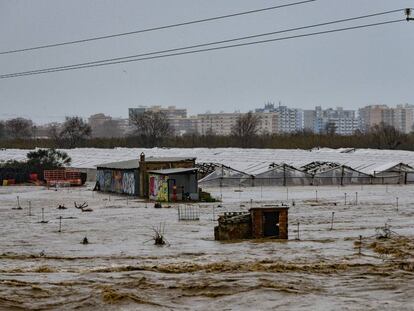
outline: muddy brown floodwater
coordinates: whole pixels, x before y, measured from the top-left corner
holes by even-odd
[[[227,211],[246,211],[249,207],[284,201],[287,190],[279,188],[209,189],[214,195],[223,197],[222,208],[212,204],[200,204],[200,221],[179,221],[176,204],[169,208],[156,209],[142,201],[92,192],[89,187],[51,190],[40,187],[17,186],[0,188],[0,310],[274,310],[414,310],[414,187],[408,186],[318,187],[318,202],[314,201],[316,187],[289,187],[289,200],[296,201],[289,211],[289,241],[268,240],[227,242],[216,242],[213,236],[217,215]],[[152,239],[153,228],[165,224],[165,237],[168,243],[164,246],[155,246]],[[376,239],[376,229],[386,224],[391,229],[390,239]],[[88,202],[92,212],[83,212],[73,206],[75,201],[79,203]],[[349,198],[358,191],[358,204]],[[333,228],[331,231],[331,212],[335,212]],[[22,209],[15,209],[18,195]],[[348,203],[344,206],[344,192],[348,193]],[[68,209],[58,210],[58,204],[64,204]],[[298,241],[296,231],[298,221],[300,230]],[[81,244],[85,236],[90,244]],[[399,197],[398,209],[395,201]]]

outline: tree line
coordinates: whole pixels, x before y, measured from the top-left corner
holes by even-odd
[[[320,134],[305,131],[289,134],[273,134],[259,133],[260,118],[251,112],[240,115],[232,129],[231,136],[219,136],[210,131],[205,135],[200,135],[195,132],[177,136],[168,119],[164,113],[149,111],[131,116],[130,123],[133,130],[130,134],[122,136],[97,138],[92,136],[92,128],[80,117],[67,117],[61,125],[52,124],[48,130],[48,138],[34,138],[35,127],[31,120],[19,118],[0,122],[0,148],[16,148],[31,149],[36,147],[51,148],[64,148],[87,147],[103,148],[126,147],[142,147],[146,148],[157,147],[177,147],[184,148],[203,147],[212,148],[227,147],[258,148],[311,149],[317,147],[340,148],[366,148],[414,150],[414,134],[405,134],[400,132],[393,127],[382,123],[374,126],[368,133],[357,132],[353,135],[347,136],[337,135],[330,125],[327,130]]]

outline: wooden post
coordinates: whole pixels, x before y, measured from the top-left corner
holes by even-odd
[[[315,201],[318,202],[318,190],[315,190]]]
[[[396,207],[398,213],[399,207],[399,199],[400,198],[396,197]]]
[[[300,235],[299,231],[300,223],[298,220],[297,225],[297,240],[300,240]]]
[[[332,212],[331,222],[331,226],[330,230],[333,230],[334,216],[335,212]]]
[[[60,216],[59,219],[59,232],[61,232],[62,220],[62,216]]]
[[[358,192],[356,192],[355,195],[355,204],[358,205]]]
[[[28,201],[29,207],[28,206],[29,212],[29,216],[32,216],[31,211],[31,201]]]
[[[358,251],[359,255],[361,255],[362,241],[362,235],[359,235],[359,253]]]
[[[344,193],[344,205],[347,205],[347,193]]]

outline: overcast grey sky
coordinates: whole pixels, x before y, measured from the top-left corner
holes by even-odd
[[[378,103],[392,105],[403,103],[413,103],[414,22],[405,22],[376,28],[297,39],[239,48],[103,67],[0,80],[0,120],[17,116],[28,117],[42,123],[51,120],[61,120],[66,115],[79,115],[84,117],[100,112],[116,116],[127,117],[127,108],[142,105],[154,105],[186,107],[191,114],[234,110],[247,111],[261,106],[268,101],[281,102],[287,106],[308,109],[315,106],[357,108],[365,105]],[[1,0],[0,5],[0,47],[1,51],[128,31],[220,15],[292,2],[296,0],[174,0],[125,0],[121,1],[49,0]],[[141,53],[278,30],[387,10],[409,7],[414,7],[414,0],[319,0],[309,4],[213,22],[81,44],[0,56],[0,74],[36,69]],[[347,24],[352,25],[374,21],[396,19],[404,15],[398,14]]]

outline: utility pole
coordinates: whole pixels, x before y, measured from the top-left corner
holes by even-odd
[[[412,9],[411,8],[407,8],[406,10],[405,8],[406,20],[409,21],[414,21],[414,17],[413,19],[411,16]]]

